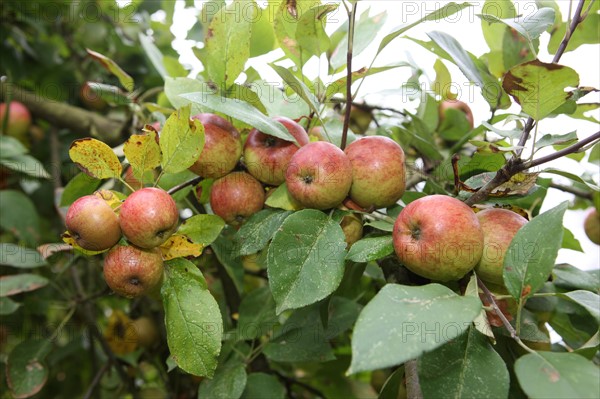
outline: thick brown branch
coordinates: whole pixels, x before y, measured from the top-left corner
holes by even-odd
[[[103,140],[114,140],[119,137],[124,128],[125,124],[105,117],[99,114],[60,102],[41,97],[40,95],[23,89],[13,84],[5,82],[0,82],[0,99],[5,99],[10,96],[12,100],[22,102],[34,116],[46,120],[56,127],[67,128],[77,133],[91,136],[93,132],[97,132]]]

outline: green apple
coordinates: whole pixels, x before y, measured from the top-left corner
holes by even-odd
[[[588,211],[584,223],[584,230],[589,239],[596,244],[600,245],[600,215],[595,208]]]
[[[176,204],[172,197],[165,191],[159,188],[147,187],[134,192],[124,201],[120,209],[120,213],[119,218],[121,229],[128,241],[139,247],[148,249],[159,246],[165,242],[175,231],[177,227],[179,219],[179,212]]]
[[[491,208],[475,213],[478,219],[484,236],[484,247],[482,256],[479,262],[475,268],[476,273],[483,281],[499,285],[503,285],[503,264],[506,252],[513,238],[519,229],[527,223],[527,219],[520,215],[509,210],[497,208]]]
[[[324,210],[337,206],[345,199],[349,192],[352,181],[352,166],[349,159],[341,149],[330,143],[322,141],[307,144],[298,150],[293,156],[286,172],[286,180],[289,194],[304,207]]]
[[[400,213],[394,225],[393,232],[393,243],[395,251],[401,263],[414,273],[432,280],[445,281],[457,280],[473,269],[480,260],[483,252],[483,232],[477,217],[470,207],[453,197],[442,195],[430,195],[418,199],[408,204]]]
[[[68,231],[79,246],[84,249],[92,251],[102,251],[113,247],[121,239],[121,230],[118,217],[109,204],[102,199],[94,195],[86,195],[76,200],[69,208],[66,215],[65,222]]]
[[[366,209],[371,207],[378,208],[388,207],[396,203],[403,196],[405,189],[405,159],[404,152],[400,145],[390,138],[382,136],[368,136],[353,142],[344,150],[352,165],[353,178],[349,197],[357,204]]]

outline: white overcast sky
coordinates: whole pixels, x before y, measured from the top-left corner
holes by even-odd
[[[373,45],[353,61],[354,70],[369,65],[382,37],[399,25],[416,20],[443,6],[449,1],[427,1],[363,0],[358,3],[359,14],[370,8],[370,15],[375,15],[384,11],[388,12],[388,18]],[[481,12],[484,1],[471,1],[475,6],[438,22],[426,22],[404,33],[421,40],[430,40],[425,33],[435,30],[443,31],[453,35],[467,51],[479,56],[488,51],[481,30],[480,20],[476,15]],[[600,247],[588,240],[582,229],[584,211],[567,211],[564,222],[565,226],[572,231],[579,240],[585,253],[561,249],[557,262],[569,263],[583,269],[599,268],[600,264]],[[407,39],[397,38],[379,55],[376,65],[384,65],[411,59],[424,69],[431,81],[435,76],[432,66],[437,57]],[[559,63],[572,67],[579,73],[581,86],[600,87],[600,45],[585,45],[572,52],[566,52]],[[190,51],[193,42],[184,40],[186,33],[196,20],[198,14],[188,9],[183,11],[184,1],[178,1],[172,31],[177,36],[173,46],[181,53],[180,62],[194,66],[193,74],[201,70],[201,66]],[[375,93],[392,88],[397,88],[410,77],[408,68],[401,68],[369,77],[362,86],[359,95],[371,103],[376,103],[382,99]],[[545,134],[563,134],[577,130],[580,139],[598,131],[598,124],[561,117],[541,121],[538,136]],[[248,64],[256,68],[267,81],[278,82],[279,78],[267,64],[281,57],[282,52],[276,51],[252,60]],[[471,105],[476,123],[487,119],[490,115],[487,105],[476,89],[470,99],[466,92],[461,99]],[[585,171],[595,173],[597,183],[599,171],[597,167],[585,162],[579,163],[566,158],[551,165],[582,175]],[[551,188],[548,193],[542,212],[573,196]],[[321,76],[327,83],[325,63],[313,59],[303,71],[310,77]],[[344,7],[340,7],[329,22],[327,31],[331,32],[346,19]],[[536,10],[534,1],[515,1],[518,12],[524,15],[532,15]],[[542,34],[538,59],[549,63],[553,57],[546,52],[548,34]],[[448,62],[444,62],[452,73],[452,77],[462,88],[469,84],[460,71]],[[557,0],[564,18],[569,14],[570,0]],[[405,107],[401,102],[394,106],[393,97],[385,100],[386,106],[393,106],[401,109]],[[584,97],[584,102],[600,102],[597,94]],[[205,1],[195,1],[198,10]],[[553,175],[556,182],[569,183]],[[516,106],[509,111],[518,112],[520,107]],[[600,119],[600,111],[596,110],[595,118]],[[574,11],[578,1],[573,1],[572,6]],[[265,2],[257,0],[259,6]]]

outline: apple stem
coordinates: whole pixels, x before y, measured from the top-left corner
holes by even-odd
[[[123,179],[124,178],[119,177],[119,179],[131,192],[135,192],[136,190]]]
[[[349,19],[348,36],[347,65],[346,97],[346,106],[340,147],[342,150],[346,147],[350,116],[353,97],[351,93],[352,79],[352,68],[353,46],[354,33],[356,14],[357,6],[358,2],[353,2],[351,11],[346,7]]]

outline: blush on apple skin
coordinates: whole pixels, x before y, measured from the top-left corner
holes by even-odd
[[[148,187],[134,192],[124,201],[120,209],[119,218],[121,229],[128,241],[139,247],[147,249],[159,246],[165,242],[176,230],[179,219],[179,212],[176,204],[172,197],[164,190],[152,187]]]
[[[106,201],[94,195],[86,195],[76,200],[69,208],[66,215],[65,222],[67,229],[76,242],[81,248],[92,251],[100,251],[108,249],[115,245],[121,239],[121,230],[117,215]]]
[[[467,205],[452,197],[441,195],[430,195],[418,199],[407,205],[400,213],[395,223],[393,231],[393,242],[395,251],[399,259],[407,268],[420,276],[439,281],[446,281],[457,280],[473,269],[482,257],[483,249],[483,233],[476,215]]]
[[[249,174],[245,172],[233,172],[215,181],[211,189],[210,198],[210,204],[214,213],[224,219],[226,223],[236,226],[241,224],[249,217],[263,208],[265,197],[265,193],[261,183]]]
[[[31,125],[31,115],[27,107],[23,103],[16,101],[11,101],[8,107],[6,103],[0,103],[0,121],[3,121],[7,112],[8,112],[8,120],[6,132],[2,131],[3,123],[0,123],[0,133],[9,135],[18,139],[23,140],[25,137]]]
[[[600,215],[596,209],[589,210],[584,221],[584,230],[588,238],[593,242],[598,245],[600,245]]]
[[[240,134],[230,122],[220,116],[212,114],[199,114],[192,117],[192,119],[198,119],[203,124],[205,131],[205,142],[204,147],[198,159],[188,170],[202,177],[215,179],[225,175],[233,170],[241,157],[242,151],[242,146]]]
[[[103,272],[106,283],[112,290],[118,294],[128,298],[138,297],[150,292],[161,283],[163,275],[163,259],[159,248],[155,248],[146,250],[132,246],[123,246],[119,245],[110,250],[106,256],[104,262]]]
[[[257,129],[252,129],[248,135],[244,148],[244,161],[249,173],[260,181],[268,185],[277,186],[281,184],[285,181],[285,173],[292,157],[299,148],[309,143],[309,137],[303,127],[296,122],[286,117],[276,117],[272,119],[282,123],[294,138],[298,144],[265,134]]]
[[[352,166],[349,159],[343,151],[331,143],[321,141],[310,143],[299,149],[292,158],[286,173],[286,182],[290,195],[304,207],[323,210],[337,206],[345,199],[349,192],[352,181]]]
[[[483,281],[499,285],[503,285],[503,265],[507,249],[518,230],[527,223],[527,219],[516,213],[505,209],[495,208],[490,208],[479,212],[476,214],[483,232],[484,238],[484,248],[481,260],[475,268],[476,273]]]
[[[404,152],[400,145],[390,138],[382,136],[368,136],[355,141],[348,146],[345,151],[352,165],[353,171],[353,179],[349,197],[357,204],[366,209],[371,207],[378,208],[388,207],[396,203],[403,196],[405,189],[405,159]]]

